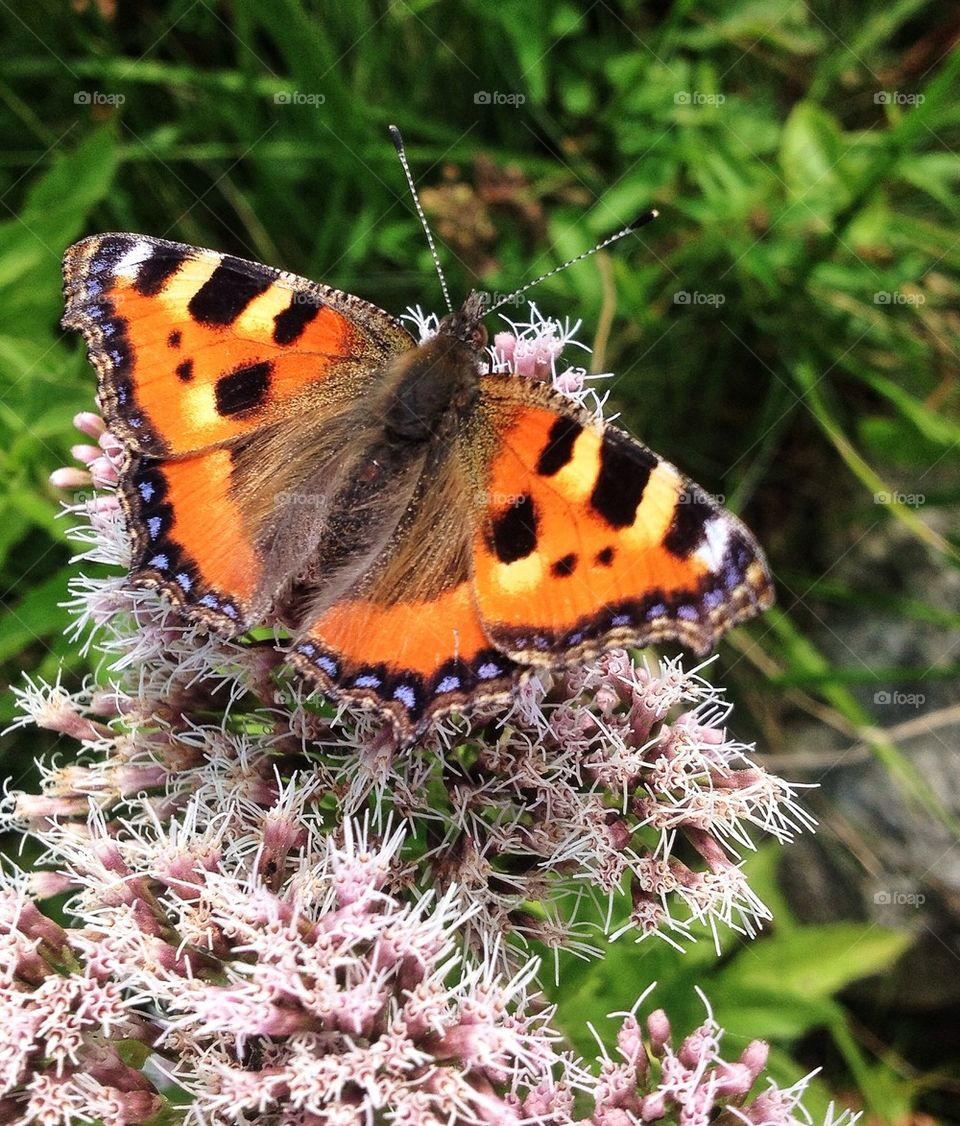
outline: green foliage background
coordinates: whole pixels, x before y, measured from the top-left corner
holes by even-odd
[[[787,0],[576,4],[542,0],[317,4],[185,1],[70,6],[43,0],[29,7],[0,4],[5,59],[0,77],[0,661],[7,684],[29,673],[79,679],[87,664],[63,634],[70,549],[48,472],[69,460],[72,414],[92,407],[93,377],[77,341],[60,333],[59,261],[68,243],[94,230],[135,230],[259,258],[357,293],[399,313],[410,303],[439,308],[438,288],[385,126],[398,123],[442,241],[453,294],[477,284],[504,293],[656,205],[663,217],[617,247],[542,284],[533,297],[545,312],[580,319],[629,427],[744,515],[768,550],[781,594],[778,608],[725,645],[711,675],[739,700],[735,728],[780,755],[790,751],[793,720],[810,717],[871,748],[914,799],[940,817],[939,802],[910,771],[872,691],[951,685],[958,674],[958,607],[880,566],[855,583],[839,564],[872,544],[885,557],[894,532],[922,553],[927,576],[957,568],[960,440],[957,382],[959,60],[946,11],[924,0],[804,4]],[[755,1034],[772,1038],[782,1075],[804,1070],[789,1054],[813,1028],[827,1028],[837,1058],[828,1080],[883,1121],[902,1121],[924,1092],[941,1084],[858,1042],[835,992],[847,981],[888,965],[903,941],[862,925],[801,928],[780,903],[773,936],[748,949],[728,940],[719,964],[709,942],[684,959],[660,946],[614,948],[604,962],[569,968],[561,998],[571,1031],[624,1002],[616,985],[661,979],[657,1001],[696,1021],[695,980],[708,991],[736,1046]],[[924,629],[925,651],[915,662],[889,662],[855,646],[832,624],[839,614],[894,631]],[[7,772],[21,786],[44,742],[33,732],[6,740]],[[755,875],[768,899],[778,902],[771,858],[761,853]],[[490,167],[511,172],[490,189]],[[5,692],[0,719],[13,715]]]

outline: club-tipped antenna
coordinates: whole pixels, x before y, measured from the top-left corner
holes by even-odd
[[[424,231],[439,280],[445,302],[449,312],[453,311],[448,289],[432,234],[420,201],[405,153],[402,137],[398,128],[394,125],[389,125],[388,130],[399,157],[407,181],[414,205]]]
[[[622,229],[601,241],[588,250],[573,257],[562,264],[553,268],[504,297],[485,311],[485,316],[506,304],[513,302],[515,298],[556,274],[602,250],[651,222],[658,217],[659,213],[656,209],[650,209]]]

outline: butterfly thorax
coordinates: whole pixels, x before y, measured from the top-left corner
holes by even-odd
[[[462,308],[446,317],[440,324],[437,334],[391,362],[384,375],[388,395],[385,416],[385,429],[392,438],[417,443],[444,437],[471,409],[477,398],[481,356],[488,336],[482,322],[483,300],[481,295],[471,294]]]

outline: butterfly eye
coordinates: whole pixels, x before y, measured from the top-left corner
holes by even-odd
[[[471,347],[478,351],[486,346],[488,339],[488,334],[484,324],[476,324],[470,330],[468,339]]]

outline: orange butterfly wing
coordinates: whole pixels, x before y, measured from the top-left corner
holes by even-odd
[[[237,633],[251,624],[266,610],[264,558],[257,531],[244,512],[236,458],[243,445],[286,422],[298,428],[304,415],[315,418],[345,402],[353,402],[384,361],[412,347],[412,340],[392,317],[357,298],[267,266],[176,243],[129,234],[107,234],[86,239],[67,250],[64,265],[66,308],[63,325],[82,331],[99,378],[98,399],[109,429],[122,440],[126,455],[119,491],[133,541],[132,579],[142,585],[162,588],[180,605],[225,633]],[[290,576],[277,575],[277,587]]]
[[[399,736],[406,741],[423,731],[438,716],[473,703],[508,697],[519,668],[491,642],[481,623],[470,578],[470,483],[463,463],[449,446],[433,447],[404,471],[391,475],[389,500],[401,515],[384,543],[359,537],[369,549],[355,582],[340,596],[331,597],[322,583],[318,602],[294,645],[291,661],[300,672],[334,694],[377,708],[389,715]],[[365,525],[387,527],[386,513],[365,507]],[[360,557],[356,539],[344,549],[353,561]],[[335,532],[334,539],[343,544],[349,535]],[[357,506],[352,497],[347,509]]]
[[[62,325],[82,331],[99,376],[99,399],[108,427],[131,449],[156,456],[182,455],[243,437],[265,425],[297,414],[309,392],[315,402],[346,397],[390,356],[413,346],[410,336],[386,313],[359,299],[277,269],[211,251],[138,235],[110,234],[88,238],[68,249],[64,264],[66,310]]]
[[[450,709],[505,696],[522,672],[536,665],[563,666],[610,647],[675,639],[702,653],[727,629],[770,605],[773,587],[761,552],[742,524],[646,447],[542,385],[516,376],[477,374],[479,397],[450,433],[399,456],[384,436],[382,376],[414,343],[394,319],[361,300],[277,270],[204,250],[134,235],[107,235],[85,240],[69,250],[65,262],[67,309],[63,324],[83,331],[99,378],[99,398],[107,423],[127,449],[119,489],[134,543],[134,581],[163,589],[192,616],[233,634],[262,619],[271,606],[295,624],[291,664],[327,691],[380,708],[408,740]],[[477,363],[466,351],[454,360],[453,377]]]
[[[312,618],[291,659],[297,669],[337,696],[361,700],[387,713],[405,741],[423,732],[437,716],[480,700],[501,699],[531,666],[566,666],[614,645],[643,645],[672,638],[703,654],[725,630],[771,604],[773,587],[761,552],[742,524],[664,461],[629,436],[598,421],[546,386],[514,375],[482,375],[478,407],[464,422],[449,458],[424,469],[420,492],[431,504],[414,503],[384,558],[406,558],[403,568],[373,568],[352,592]]]
[[[329,692],[373,706],[389,715],[401,739],[409,740],[425,730],[439,716],[477,702],[508,698],[519,668],[489,641],[475,606],[471,584],[463,577],[447,588],[429,597],[386,604],[374,594],[337,603],[311,623],[305,637],[296,644],[290,660],[295,668]]]
[[[473,584],[483,629],[498,648],[518,662],[531,665],[568,664],[615,645],[643,645],[673,638],[701,655],[709,650],[724,631],[772,604],[772,584],[762,553],[745,527],[675,469],[630,436],[595,419],[543,385],[508,375],[481,376],[480,426],[496,438],[486,444],[491,452],[484,468],[473,538]]]
[[[216,448],[185,458],[164,460],[132,458],[121,480],[121,497],[133,543],[132,580],[139,585],[161,588],[179,605],[228,635],[240,632],[256,620],[251,604],[262,568],[262,560],[231,491],[232,461],[229,448]]]

